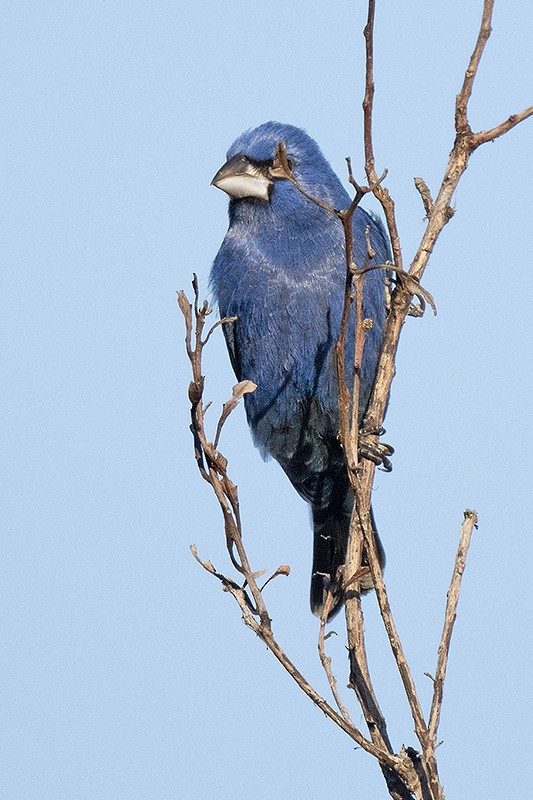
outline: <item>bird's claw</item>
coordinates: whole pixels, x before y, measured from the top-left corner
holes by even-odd
[[[375,440],[374,437],[383,435],[386,431],[381,427],[377,428],[364,428],[359,431],[359,457],[362,459],[367,459],[371,461],[384,471],[388,472],[392,471],[392,464],[389,457],[393,455],[394,449],[391,445]]]

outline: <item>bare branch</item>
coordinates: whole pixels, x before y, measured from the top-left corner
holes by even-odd
[[[299,191],[306,198],[329,213],[336,214],[334,207],[323,201],[307,193],[293,175],[291,166],[287,158],[286,149],[284,142],[279,142],[276,149],[276,153],[273,166],[270,170],[270,177],[289,180]]]
[[[434,689],[429,721],[429,738],[435,747],[443,697],[443,691],[452,633],[456,617],[462,578],[464,571],[473,530],[477,527],[477,515],[475,511],[467,510],[464,513],[464,520],[461,527],[460,541],[455,560],[451,582],[447,595],[447,599],[444,624],[441,639],[438,650],[438,657],[436,671],[433,680]]]
[[[235,408],[244,395],[256,391],[257,385],[250,380],[245,380],[240,382],[233,387],[232,399],[223,404],[223,409],[218,422],[217,427],[214,444],[215,449],[217,448],[222,428],[228,417]],[[203,344],[207,343],[210,334],[213,329],[211,329]]]
[[[468,121],[467,112],[468,103],[471,96],[474,82],[484,49],[492,31],[491,25],[494,0],[484,0],[483,12],[479,31],[475,46],[465,73],[462,87],[456,99],[455,120],[456,130],[458,134],[466,134],[471,132],[470,126]]]
[[[335,599],[332,592],[328,591],[325,598],[323,609],[320,621],[318,645],[319,656],[327,677],[330,688],[336,704],[343,718],[353,726],[348,710],[343,703],[338,690],[336,681],[331,668],[331,658],[326,655],[325,650],[325,626],[335,603]]]
[[[208,337],[203,341],[202,334],[206,316],[211,312],[206,303],[200,304],[198,297],[198,284],[194,275],[193,286],[195,296],[194,305],[190,304],[184,292],[178,292],[178,302],[185,319],[187,350],[192,365],[193,379],[190,385],[191,415],[196,457],[202,476],[212,486],[223,513],[228,551],[232,562],[246,580],[242,587],[232,579],[218,572],[210,562],[200,559],[195,546],[190,546],[193,555],[203,568],[222,583],[224,590],[232,594],[241,609],[244,623],[257,634],[299,686],[324,713],[352,738],[354,742],[372,755],[393,774],[411,775],[411,767],[409,760],[395,755],[390,750],[383,750],[371,741],[345,716],[336,712],[318,692],[312,687],[278,644],[272,632],[271,621],[260,589],[255,581],[264,571],[254,572],[251,568],[243,543],[237,489],[227,475],[227,459],[208,441],[205,433],[202,400],[204,383],[201,377],[202,351]],[[289,574],[290,568],[283,566],[277,569],[272,578],[266,581],[262,589],[278,574]],[[196,317],[193,325],[193,308]],[[237,385],[237,395],[242,390]],[[248,585],[250,593],[245,590]],[[237,558],[233,551],[235,547]]]
[[[266,586],[275,578],[280,575],[288,576],[291,571],[290,565],[280,565],[276,570],[267,580],[261,587],[261,592],[263,592]]]
[[[373,145],[372,123],[374,94],[373,57],[373,39],[375,12],[375,0],[368,0],[368,9],[367,22],[364,29],[366,69],[365,76],[365,93],[362,106],[363,110],[364,134],[365,166],[366,175],[374,195],[381,204],[386,220],[393,253],[394,264],[398,269],[403,269],[402,250],[395,215],[395,205],[387,189],[381,185],[386,172],[379,180],[375,169],[375,161]]]
[[[319,654],[338,712],[312,688],[275,640],[262,591],[277,574],[288,574],[288,567],[281,567],[259,588],[257,578],[265,571],[253,572],[244,547],[237,489],[228,476],[226,458],[217,450],[223,424],[242,395],[255,387],[238,384],[230,401],[224,405],[213,444],[207,438],[204,425],[202,350],[216,328],[234,318],[217,321],[202,340],[205,319],[211,311],[206,302],[199,304],[197,276],[193,276],[194,307],[181,291],[177,298],[185,320],[187,353],[191,362],[193,378],[189,386],[195,457],[202,476],[213,488],[223,514],[228,553],[235,568],[244,579],[243,585],[217,572],[210,562],[200,560],[194,548],[192,553],[206,571],[215,576],[239,604],[245,624],[257,634],[300,687],[325,714],[380,763],[390,795],[397,800],[445,800],[438,774],[435,753],[450,644],[467,553],[476,518],[475,512],[466,511],[447,600],[444,625],[437,660],[429,722],[425,718],[392,615],[381,570],[371,518],[371,494],[376,464],[371,449],[377,446],[395,372],[395,357],[401,330],[407,314],[422,315],[427,300],[435,312],[433,297],[419,285],[431,254],[443,228],[453,216],[452,197],[476,147],[500,137],[533,114],[533,105],[488,130],[473,133],[468,118],[468,106],[479,65],[490,33],[494,0],[484,0],[479,32],[455,105],[455,140],[435,201],[423,179],[415,177],[415,185],[421,196],[427,219],[424,234],[407,272],[403,268],[403,257],[392,198],[383,184],[387,170],[378,178],[375,168],[372,129],[374,95],[373,44],[375,0],[368,0],[368,15],[364,32],[366,51],[365,95],[363,102],[365,166],[368,186],[358,185],[348,160],[349,181],[356,193],[348,209],[340,210],[307,193],[295,178],[282,141],[278,145],[271,176],[290,180],[307,199],[341,220],[345,236],[346,274],[340,334],[334,353],[339,387],[340,438],[346,458],[349,478],[355,496],[343,583],[350,663],[350,686],[355,690],[369,730],[369,739],[354,725],[341,699],[325,648],[325,624],[334,599],[331,591],[326,594],[318,641]],[[403,685],[422,754],[407,746],[396,755],[389,739],[385,720],[372,685],[365,647],[359,580],[370,569],[380,611]],[[360,431],[358,415],[361,365],[366,333],[373,323],[362,316],[363,287],[366,271],[379,268],[396,274],[383,337],[383,343],[372,394]],[[367,232],[367,255],[363,265],[353,264],[353,214],[363,196],[371,191],[381,204],[387,224],[393,255],[393,264],[370,265],[374,252]],[[353,385],[348,388],[345,373],[345,347],[352,302],[355,306],[356,323]],[[418,297],[419,306],[412,306],[412,297]],[[362,567],[363,551],[369,566]]]
[[[430,192],[424,180],[420,177],[415,177],[414,180],[415,186],[419,192],[421,196],[427,219],[431,212],[433,204],[433,200]]]
[[[521,122],[533,116],[533,106],[530,106],[521,112],[511,115],[504,121],[491,129],[479,132],[473,135],[473,146],[476,147],[482,144],[496,139],[509,131]]]
[[[356,586],[351,590],[347,591],[354,581],[350,577],[345,583],[345,609],[350,667],[350,686],[356,694],[373,742],[379,748],[392,754],[394,751],[388,735],[386,722],[373,687],[367,658],[361,597]],[[385,762],[379,761],[391,797],[403,800],[427,800],[424,796],[420,782],[412,761],[405,752],[399,755],[404,758],[404,771],[387,769]],[[361,570],[356,567],[361,564],[363,545],[357,514],[353,511],[345,570],[346,575],[361,576]]]
[[[384,764],[390,769],[405,774],[409,772],[409,765],[399,757],[382,750],[369,741],[356,727],[352,725],[339,714],[318,694],[297,669],[276,642],[270,629],[263,632],[253,616],[251,626],[273,653],[287,671],[300,687],[320,709],[342,729],[360,746],[376,758],[380,764]]]
[[[493,140],[503,135],[520,123],[533,115],[533,106],[529,106],[521,112],[510,115],[505,121],[490,129],[473,134],[468,118],[468,104],[472,93],[473,85],[486,44],[492,31],[492,16],[494,4],[494,0],[484,0],[481,24],[476,43],[469,62],[461,89],[456,98],[455,123],[457,136],[468,139],[470,153],[480,145]]]
[[[217,321],[209,330],[205,338],[202,342],[202,345],[205,346],[208,342],[213,332],[219,327],[224,325],[235,321],[238,317],[233,316],[231,317],[225,317]]]

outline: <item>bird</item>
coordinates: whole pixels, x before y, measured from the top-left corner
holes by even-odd
[[[238,381],[251,380],[258,388],[244,396],[245,411],[254,442],[264,458],[273,457],[283,469],[296,491],[310,505],[313,530],[313,558],[310,595],[311,611],[321,617],[327,588],[332,589],[337,600],[329,618],[341,608],[343,598],[338,569],[344,564],[353,504],[345,458],[339,439],[338,380],[333,351],[339,336],[346,278],[345,238],[340,220],[305,196],[292,181],[280,176],[274,165],[278,146],[282,141],[293,177],[307,194],[338,210],[349,207],[350,196],[315,142],[302,128],[270,120],[241,134],[230,147],[225,164],[216,173],[211,183],[229,196],[229,227],[211,268],[210,286],[222,317],[236,317],[223,326],[229,357]],[[384,269],[367,271],[363,289],[363,316],[373,321],[366,337],[360,372],[359,422],[363,417],[372,390],[381,347],[386,314]],[[357,206],[353,219],[354,262],[362,267],[368,254],[367,231],[375,254],[370,264],[383,265],[391,260],[389,241],[380,218]],[[353,380],[355,312],[352,308],[348,331],[345,364],[348,387]],[[373,522],[380,562],[384,565],[384,551]]]

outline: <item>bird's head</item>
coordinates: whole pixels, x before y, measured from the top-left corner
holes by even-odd
[[[305,131],[294,126],[270,121],[239,136],[228,151],[226,163],[219,169],[212,181],[212,185],[222,190],[234,201],[253,201],[289,207],[305,201],[294,185],[284,177],[277,156],[279,145],[283,143],[286,156],[286,163],[294,177],[305,191],[336,207],[343,207],[347,198],[343,187],[316,143]]]

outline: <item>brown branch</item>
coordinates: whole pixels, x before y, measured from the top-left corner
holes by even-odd
[[[346,710],[339,714],[327,702],[309,683],[280,646],[273,635],[270,618],[260,589],[255,579],[264,572],[252,572],[243,543],[237,489],[227,474],[227,460],[208,440],[205,432],[203,408],[202,404],[204,383],[201,373],[203,348],[209,337],[202,339],[205,320],[210,312],[207,303],[200,304],[198,298],[198,284],[195,275],[193,279],[194,306],[190,304],[184,292],[178,292],[178,302],[185,319],[186,337],[186,347],[192,367],[193,379],[189,388],[189,397],[191,401],[191,428],[193,432],[196,459],[203,477],[213,488],[223,514],[228,551],[233,564],[244,577],[245,581],[242,587],[232,579],[218,572],[210,562],[200,559],[195,546],[191,546],[192,554],[205,570],[221,581],[224,590],[232,594],[241,609],[244,623],[256,633],[308,697],[358,745],[373,756],[393,774],[403,775],[403,781],[416,780],[409,759],[380,748],[371,741],[352,723]],[[288,574],[290,568],[283,566],[264,584],[263,589],[276,574]],[[221,418],[225,420],[235,405],[226,414],[224,409]],[[243,389],[238,385],[236,395]],[[236,548],[238,559],[233,555]],[[337,693],[336,701],[341,700]]]
[[[443,697],[443,692],[452,633],[456,617],[462,578],[464,571],[472,534],[477,525],[477,513],[468,509],[464,513],[464,520],[461,527],[460,543],[456,555],[452,577],[447,596],[444,625],[438,651],[438,657],[436,671],[433,680],[434,689],[429,720],[429,738],[435,748]]]
[[[395,266],[399,269],[403,269],[402,250],[395,215],[395,205],[387,189],[381,185],[381,180],[378,180],[375,168],[372,127],[374,91],[375,91],[373,71],[373,37],[375,14],[375,0],[369,0],[367,22],[364,29],[366,70],[365,71],[365,93],[362,106],[363,110],[364,136],[365,168],[368,181],[372,187],[372,192],[381,205],[384,213],[389,233]]]
[[[382,575],[370,517],[371,493],[375,466],[370,460],[364,460],[359,474],[348,473],[354,494],[354,507],[349,546],[349,550],[357,550],[361,556],[363,541],[369,563],[382,617],[404,686],[413,718],[417,735],[423,747],[427,733],[427,728],[410,671],[394,623]],[[373,52],[375,9],[375,0],[369,0],[367,23],[364,30],[366,61],[365,92],[363,103],[365,170],[369,184],[377,184],[377,175],[375,168],[372,128],[374,95]],[[393,253],[394,265],[398,270],[402,270],[402,251],[395,218],[394,203],[388,191],[380,182],[372,191],[381,204],[386,218]],[[351,662],[361,659],[365,649],[363,619],[353,612],[355,599],[360,607],[359,599],[347,598],[347,618],[354,616],[356,623],[352,630],[348,626],[348,645]],[[365,416],[364,427],[370,430],[380,427],[384,416],[387,400],[371,421]],[[372,698],[359,697],[363,711],[371,709]],[[359,313],[356,324],[356,343],[359,336],[359,329],[363,328],[363,320]],[[364,673],[360,682],[365,687],[371,678]],[[387,737],[384,719],[380,735]],[[350,436],[357,441],[357,431],[352,428]],[[341,440],[344,446],[346,441],[341,430]],[[394,369],[394,348],[391,365]],[[357,546],[352,545],[355,537],[358,541]],[[398,296],[400,285],[393,293]],[[387,347],[385,337],[382,352]],[[392,795],[391,786],[387,781],[389,791]]]
[[[253,576],[243,544],[237,487],[229,478],[226,471],[227,461],[213,443],[209,442],[205,433],[203,400],[204,380],[202,373],[202,355],[205,344],[209,338],[209,333],[204,340],[202,336],[207,316],[212,312],[207,303],[199,304],[199,291],[197,277],[193,275],[194,307],[190,304],[184,292],[178,292],[178,303],[185,320],[187,353],[191,364],[193,379],[189,386],[189,397],[191,404],[191,426],[195,447],[195,457],[202,476],[211,486],[216,496],[223,514],[227,547],[230,558],[236,569],[246,577],[255,606],[255,610],[264,625],[268,626],[270,621],[261,592]],[[237,403],[234,395],[235,402],[227,404],[231,406],[226,415],[224,408],[218,423],[219,432],[228,414]],[[247,391],[251,388],[241,386],[237,393]]]
[[[355,742],[363,749],[372,755],[382,764],[386,764],[389,769],[410,777],[410,765],[407,760],[381,750],[365,737],[356,727],[352,725],[333,709],[308,682],[286,655],[275,639],[270,629],[263,630],[252,615],[250,619],[245,621],[263,641],[286,670],[310,699]]]
[[[455,117],[456,138],[443,177],[438,195],[431,209],[423,238],[411,264],[409,272],[420,280],[427,264],[430,255],[442,230],[453,215],[454,211],[451,206],[451,199],[459,181],[467,167],[470,156],[479,146],[504,134],[520,123],[533,115],[533,105],[521,112],[510,116],[507,120],[488,130],[473,133],[468,118],[468,104],[472,93],[473,85],[485,46],[490,35],[494,0],[484,0],[481,23],[475,47],[466,70],[462,86],[456,98]]]
[[[278,644],[274,637],[270,626],[265,626],[257,620],[251,602],[243,588],[230,579],[217,571],[211,562],[202,560],[198,555],[196,546],[192,545],[191,551],[196,561],[209,573],[220,580],[223,585],[224,590],[232,594],[241,609],[243,620],[265,644],[308,697],[331,719],[360,746],[379,760],[385,759],[391,769],[403,768],[399,757],[389,758],[388,753],[381,753],[349,720],[338,714],[316,690],[309,683]]]
[[[484,3],[480,27],[475,46],[471,56],[470,61],[466,70],[461,90],[457,96],[456,100],[455,117],[455,125],[457,133],[465,134],[471,132],[467,114],[467,108],[472,92],[474,82],[484,49],[492,30],[491,25],[494,0],[484,0]]]
[[[335,353],[339,387],[340,436],[348,466],[349,479],[354,492],[354,505],[344,578],[346,614],[350,662],[350,684],[357,694],[370,734],[370,739],[355,727],[341,699],[325,648],[325,621],[333,598],[327,593],[317,648],[339,713],[313,689],[275,640],[262,592],[270,579],[260,589],[255,579],[261,574],[252,572],[243,544],[237,489],[227,474],[227,461],[217,448],[222,426],[242,394],[241,387],[223,409],[213,445],[205,434],[203,397],[204,381],[201,371],[201,351],[215,329],[231,319],[217,321],[202,341],[202,333],[209,310],[207,303],[199,304],[196,276],[194,280],[194,310],[182,292],[178,300],[185,319],[187,351],[194,375],[189,387],[195,456],[202,477],[212,486],[224,516],[227,547],[232,563],[244,578],[243,586],[217,572],[210,563],[197,559],[207,571],[217,577],[240,605],[244,621],[262,640],[300,687],[349,737],[379,761],[391,797],[402,800],[443,800],[444,794],[438,775],[435,753],[449,650],[466,556],[476,514],[467,511],[448,595],[429,718],[427,725],[393,619],[377,553],[370,508],[375,465],[368,457],[360,458],[358,407],[360,368],[368,322],[362,318],[363,281],[372,259],[372,244],[367,240],[367,257],[359,269],[353,262],[353,214],[363,195],[371,191],[383,207],[395,263],[383,266],[396,273],[396,284],[391,299],[383,337],[383,344],[371,398],[361,427],[377,443],[377,432],[381,428],[395,371],[395,356],[402,327],[407,314],[422,312],[426,298],[434,308],[432,297],[419,284],[441,231],[453,215],[451,199],[475,148],[504,134],[533,114],[533,106],[513,115],[493,128],[473,133],[468,119],[468,105],[481,58],[490,33],[494,0],[485,0],[478,36],[455,106],[455,140],[435,201],[422,179],[414,179],[425,208],[427,221],[424,234],[407,273],[403,268],[401,245],[395,215],[395,204],[383,183],[387,171],[377,178],[372,133],[374,92],[373,59],[373,32],[376,0],[369,0],[367,23],[365,27],[366,63],[365,94],[363,104],[365,165],[368,186],[360,186],[355,180],[348,160],[349,181],[356,191],[349,209],[339,210],[308,194],[294,177],[282,142],[278,146],[271,176],[290,180],[304,196],[324,210],[337,216],[343,225],[346,248],[346,276],[341,327]],[[357,582],[366,568],[360,569],[364,547],[381,614],[404,687],[422,752],[420,756],[410,747],[395,754],[389,739],[385,721],[371,682],[364,640],[364,624]],[[345,374],[345,345],[352,302],[356,302],[356,333],[353,385],[348,389]],[[411,297],[417,296],[421,305],[412,312]],[[273,574],[286,574],[285,567]]]
[[[399,635],[394,622],[386,588],[383,578],[369,516],[359,519],[359,523],[363,531],[365,547],[381,614],[409,703],[415,727],[415,731],[422,747],[426,746],[427,736],[427,727],[417,693],[415,684],[407,661],[405,657]]]
[[[415,177],[414,179],[415,187],[419,192],[421,196],[427,219],[431,212],[433,205],[433,200],[430,191],[425,182],[421,177]]]
[[[394,751],[388,735],[386,722],[373,687],[367,658],[361,597],[357,589],[346,591],[347,587],[352,584],[352,579],[345,582],[345,611],[350,669],[350,685],[357,697],[373,742],[379,748],[392,754]],[[425,800],[417,773],[412,762],[404,752],[403,756],[409,765],[409,773],[391,771],[382,760],[380,764],[389,792],[393,798]],[[356,568],[356,576],[362,571],[355,566],[361,564],[363,543],[358,524],[358,519],[354,513],[352,519],[344,574],[351,575]]]
[[[452,217],[451,198],[475,148],[484,142],[504,133],[532,114],[533,109],[527,109],[496,128],[473,135],[468,122],[467,111],[473,83],[490,29],[493,1],[485,0],[479,35],[457,102],[456,127],[456,141],[448,162],[437,198],[434,203],[423,181],[418,181],[417,186],[422,196],[428,220],[425,232],[409,271],[410,275],[420,281],[433,248],[443,228]],[[350,480],[354,489],[356,499],[354,513],[358,514],[357,537],[363,536],[382,616],[408,699],[416,730],[424,755],[422,762],[430,796],[435,799],[443,797],[434,757],[434,738],[428,730],[408,665],[405,659],[390,611],[390,607],[377,556],[372,528],[369,522],[370,498],[375,468],[371,461],[364,460],[358,476],[349,470]],[[381,428],[395,371],[395,357],[402,326],[410,307],[409,284],[398,282],[392,298],[391,307],[386,323],[382,350],[371,400],[362,426],[369,430]],[[365,167],[369,183],[376,182],[375,161],[372,139],[372,120],[374,91],[373,68],[373,30],[375,11],[375,0],[369,0],[367,24],[364,31],[366,47],[366,68],[365,95],[363,103],[364,123]],[[395,218],[394,203],[381,183],[373,191],[383,208],[393,249],[395,267],[401,271],[402,256]],[[341,441],[346,442],[341,425]],[[342,387],[340,393],[342,405]]]
[[[481,131],[473,135],[473,145],[476,147],[482,144],[496,139],[509,131],[521,122],[533,116],[533,106],[530,106],[521,112],[510,115],[507,119],[498,125],[488,130]]]
[[[333,696],[340,713],[345,720],[353,726],[348,710],[344,705],[337,687],[337,683],[331,668],[331,658],[325,654],[325,628],[329,616],[334,606],[335,600],[333,593],[327,590],[320,622],[318,644],[319,657],[325,672]]]
[[[321,208],[331,214],[337,215],[338,212],[329,204],[324,201],[309,194],[305,190],[294,176],[287,156],[285,144],[282,140],[277,146],[273,165],[270,170],[270,176],[273,178],[289,180],[305,198]]]
[[[232,397],[230,400],[223,404],[223,409],[218,422],[216,432],[214,443],[214,448],[217,448],[223,426],[229,416],[234,409],[245,394],[256,391],[257,385],[249,380],[244,380],[234,386],[232,392]],[[213,330],[212,328],[202,345],[208,342],[210,332]]]
[[[205,346],[208,342],[211,336],[215,330],[219,327],[224,325],[235,321],[238,317],[232,316],[230,317],[225,317],[219,320],[211,326],[206,336],[202,341],[202,346]]]

